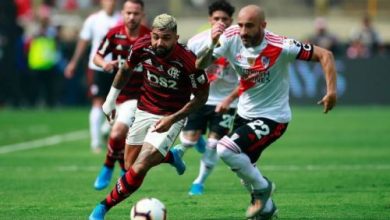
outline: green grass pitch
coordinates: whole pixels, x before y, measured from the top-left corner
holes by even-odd
[[[280,219],[390,219],[390,107],[338,107],[325,116],[320,107],[293,107],[293,118],[285,135],[264,152],[258,164],[263,174],[276,182],[277,190],[273,197],[278,206]],[[119,170],[116,166],[115,178],[107,189],[100,191],[93,190],[92,184],[102,164],[104,155],[94,155],[89,151],[88,126],[88,109],[65,109],[52,111],[23,111],[1,110],[0,115],[0,220],[31,219],[86,219],[96,204],[103,199],[110,190],[119,174]],[[200,197],[189,197],[187,193],[191,182],[197,176],[200,155],[194,150],[189,150],[185,156],[188,171],[182,176],[177,176],[175,170],[165,163],[153,169],[146,178],[140,190],[109,212],[106,220],[129,219],[129,211],[134,202],[144,197],[155,197],[164,202],[167,207],[169,220],[226,220],[245,219],[244,214],[249,202],[249,197],[236,176],[220,161],[214,172],[207,181],[204,195]],[[18,143],[28,142],[32,145],[37,143],[31,141],[68,133],[81,130],[81,137],[70,140],[60,141],[45,147],[15,151]]]

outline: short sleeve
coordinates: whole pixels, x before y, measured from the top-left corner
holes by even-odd
[[[313,55],[314,47],[312,44],[308,44],[302,43],[296,40],[289,38],[287,38],[283,40],[283,47],[286,51],[286,53],[289,59],[292,60],[296,59],[301,60],[307,60],[305,61],[311,60],[311,59]]]
[[[198,43],[196,41],[190,40],[189,40],[187,44],[187,48],[193,52],[193,53],[197,55],[198,49]]]
[[[195,91],[203,89],[208,87],[209,86],[209,82],[206,74],[204,70],[196,69],[194,69],[192,74],[189,75],[189,76],[191,83],[192,91]]]
[[[197,57],[199,54],[208,44],[207,40],[210,38],[210,31],[206,31],[196,35],[189,40],[187,44],[187,48],[193,52]]]
[[[87,40],[89,40],[88,41],[92,39],[92,34],[93,20],[94,20],[92,16],[89,16],[84,23],[81,30],[79,35],[80,39]]]
[[[141,62],[140,50],[133,46],[129,48],[129,51],[130,49],[129,54],[127,58],[127,64],[131,67],[129,68],[134,68],[139,64],[137,63]]]
[[[104,57],[108,54],[112,52],[112,42],[111,44],[109,33],[103,38],[103,39],[100,44],[98,48],[97,53],[98,54]]]

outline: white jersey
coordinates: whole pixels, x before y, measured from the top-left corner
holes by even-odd
[[[79,37],[84,40],[91,41],[91,50],[89,56],[89,60],[88,67],[94,70],[103,71],[103,69],[97,66],[93,63],[93,59],[99,46],[101,41],[107,33],[109,29],[115,26],[121,24],[122,18],[119,12],[115,12],[111,17],[103,10],[100,11],[89,16],[84,23],[80,33]],[[111,54],[105,57],[106,62],[112,60]]]
[[[238,85],[238,79],[237,75],[234,70],[229,63],[226,58],[220,57],[211,65],[207,68],[205,70],[208,76],[210,83],[210,87],[208,99],[205,105],[211,105],[215,106],[219,103],[233,91]],[[193,52],[198,56],[200,51],[207,45],[207,41],[210,37],[210,30],[207,30],[196,35],[189,40],[187,45],[189,49]],[[229,106],[232,108],[237,108],[237,99]]]
[[[221,36],[219,41],[220,46],[214,49],[213,56],[218,57],[223,56],[227,58],[240,77],[240,85],[239,100],[237,112],[241,117],[248,119],[262,117],[268,118],[281,123],[285,123],[291,121],[291,112],[289,104],[289,81],[288,64],[295,59],[310,60],[313,52],[313,46],[301,43],[295,40],[276,35],[266,30],[262,42],[259,46],[247,48],[242,43],[239,32],[239,27],[236,25],[227,29]]]

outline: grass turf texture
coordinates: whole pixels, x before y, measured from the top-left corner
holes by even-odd
[[[323,115],[319,107],[311,108],[293,107],[293,119],[285,135],[264,152],[258,164],[262,172],[276,183],[277,190],[273,197],[278,206],[280,219],[390,219],[390,107],[343,107],[339,106],[327,115]],[[103,154],[95,155],[90,152],[88,138],[78,141],[64,142],[56,145],[42,148],[0,154],[0,219],[86,219],[96,204],[103,199],[113,186],[119,174],[118,166],[116,167],[115,176],[110,186],[102,191],[95,191],[92,186],[104,158]],[[164,164],[153,169],[146,178],[140,190],[109,212],[106,219],[129,219],[129,213],[132,203],[144,197],[157,197],[168,207],[168,220],[220,220],[243,219],[250,198],[237,178],[221,161],[207,181],[204,195],[200,197],[189,197],[187,193],[192,180],[197,176],[200,155],[194,150],[189,150],[185,156],[188,171],[182,176],[177,176],[175,171],[171,166]],[[88,109],[66,109],[54,111],[17,111],[3,110],[0,114],[0,151],[2,146],[47,137],[53,135],[88,129]]]

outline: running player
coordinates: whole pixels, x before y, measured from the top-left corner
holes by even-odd
[[[114,75],[106,72],[101,68],[97,66],[93,63],[93,59],[96,53],[98,47],[101,41],[107,33],[109,29],[117,25],[121,22],[121,17],[120,13],[115,11],[115,0],[100,0],[102,10],[89,16],[86,20],[83,25],[77,45],[72,58],[66,68],[64,73],[66,78],[72,78],[75,72],[76,66],[82,55],[88,46],[89,42],[92,43],[89,57],[88,70],[89,72],[93,72],[93,84],[90,88],[90,92],[92,96],[92,107],[89,116],[89,123],[91,138],[91,150],[95,153],[100,153],[102,149],[102,133],[101,128],[103,120],[103,113],[101,107],[108,92],[113,79]],[[110,56],[106,57],[107,62],[112,60]]]
[[[248,5],[239,11],[237,24],[226,29],[226,25],[219,21],[213,26],[208,46],[204,48],[196,62],[198,68],[205,68],[216,58],[223,56],[227,58],[240,77],[240,85],[225,101],[225,107],[233,99],[239,96],[237,115],[234,122],[233,132],[229,135],[223,137],[217,144],[217,154],[244,182],[252,188],[252,199],[246,213],[247,218],[253,218],[270,219],[277,211],[275,204],[270,197],[273,190],[273,184],[261,174],[260,170],[253,165],[259,158],[262,152],[272,143],[283,135],[291,118],[291,112],[289,104],[289,89],[288,64],[296,59],[310,61],[321,62],[326,81],[326,94],[318,103],[323,105],[325,114],[334,107],[336,102],[336,73],[333,55],[330,51],[310,44],[304,44],[295,40],[277,35],[265,29],[267,25],[263,9],[256,5]]]
[[[144,2],[141,0],[126,0],[123,5],[122,13],[124,24],[111,28],[102,41],[93,60],[96,65],[102,68],[106,72],[116,72],[117,68],[118,60],[126,59],[129,53],[131,47],[136,40],[150,33],[150,29],[140,23],[145,18],[144,7]],[[114,168],[115,162],[118,161],[123,173],[125,172],[124,165],[124,149],[126,134],[133,121],[142,82],[142,74],[134,74],[125,87],[120,93],[116,102],[118,110],[117,115],[109,136],[105,161],[94,183],[94,189],[101,190],[107,187],[111,180]],[[112,61],[105,61],[104,57],[112,53]],[[134,71],[143,71],[142,65]]]
[[[208,100],[202,108],[195,112],[189,115],[188,120],[180,136],[181,144],[175,147],[172,151],[178,151],[180,155],[183,155],[185,150],[193,146],[195,146],[200,152],[204,153],[201,159],[198,177],[194,180],[190,188],[189,195],[199,195],[203,194],[204,187],[204,183],[216,164],[218,159],[216,152],[216,148],[218,140],[228,133],[231,127],[233,120],[237,103],[234,102],[227,106],[228,110],[223,114],[219,111],[221,102],[238,86],[238,79],[236,74],[229,64],[225,57],[221,57],[205,69],[210,82],[210,90]],[[232,16],[235,9],[231,4],[224,0],[218,0],[209,5],[209,22],[211,26],[218,22],[222,22],[227,27],[231,25],[233,21]],[[207,43],[211,33],[211,28],[196,35],[189,40],[187,45],[190,50],[197,54]],[[200,142],[203,140],[202,135],[208,130],[209,131],[206,146],[203,150],[199,150]]]
[[[103,219],[108,210],[128,197],[140,187],[147,172],[153,167],[167,160],[165,157],[184,124],[184,120],[189,114],[204,105],[207,100],[209,88],[207,76],[204,71],[195,68],[195,55],[177,42],[178,37],[176,19],[169,15],[163,14],[156,17],[153,22],[151,35],[143,37],[134,43],[127,61],[118,71],[103,107],[104,112],[111,121],[115,116],[115,100],[131,76],[137,73],[132,70],[141,63],[144,69],[142,74],[144,78],[143,84],[135,116],[135,120],[128,133],[125,149],[125,160],[129,160],[128,149],[134,147],[140,150],[134,164],[126,163],[127,172],[118,181],[116,185],[103,201],[97,205],[89,217],[90,220],[99,220]],[[190,99],[192,93],[194,98]]]

